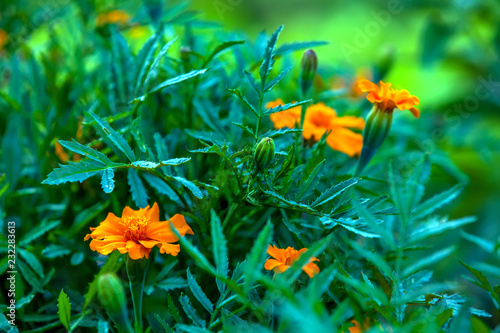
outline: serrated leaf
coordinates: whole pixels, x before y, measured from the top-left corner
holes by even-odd
[[[158,313],[154,313],[154,315],[155,319],[156,319],[163,329],[165,333],[172,333],[172,330],[169,325],[165,322],[163,318],[162,319]]]
[[[288,134],[292,134],[302,132],[303,130],[299,128],[292,128],[294,129],[286,128],[282,128],[278,130],[271,130],[261,135],[261,137],[277,138],[278,137]]]
[[[123,152],[128,159],[133,162],[136,158],[134,153],[122,135],[115,131],[109,124],[91,111],[89,113],[111,141],[119,150]]]
[[[203,194],[199,188],[192,182],[182,177],[178,176],[168,176],[177,181],[190,190],[194,196],[200,199],[204,198]]]
[[[162,48],[154,60],[154,61],[148,71],[147,74],[146,78],[144,82],[145,89],[146,91],[149,89],[150,83],[151,80],[154,72],[158,66],[161,60],[165,55],[168,51],[171,46],[176,40],[178,38],[174,38],[162,47]]]
[[[30,244],[32,240],[40,238],[43,235],[54,228],[55,228],[60,225],[61,221],[59,220],[55,220],[53,221],[44,221],[38,226],[31,230],[25,235],[24,236],[19,243],[20,246],[25,247],[29,244]]]
[[[68,330],[70,329],[71,313],[71,305],[68,297],[64,292],[62,289],[58,298],[58,313],[60,322],[62,323],[64,327]]]
[[[292,65],[291,65],[284,70],[277,76],[272,80],[264,90],[264,92],[267,92],[273,89],[276,84],[280,82],[291,69],[294,66]]]
[[[267,255],[267,249],[271,242],[273,231],[273,225],[268,221],[265,226],[259,234],[251,250],[247,256],[246,261],[244,268],[244,275],[245,279],[244,288],[246,295],[252,287],[255,280],[261,273],[262,269],[264,266],[264,260]]]
[[[225,239],[221,222],[214,210],[211,210],[211,229],[212,247],[213,255],[216,267],[217,274],[224,277],[227,277],[228,271],[228,267],[229,263],[226,239]],[[220,293],[223,293],[225,289],[225,285],[219,278],[216,281]]]
[[[144,172],[143,177],[149,184],[161,194],[162,194],[166,195],[169,199],[176,203],[182,206],[182,202],[177,194],[170,187],[166,182],[159,178],[153,175]]]
[[[25,249],[19,248],[17,250],[19,254],[33,270],[35,272],[42,278],[44,277],[43,269],[42,265],[35,255]]]
[[[72,142],[63,140],[58,141],[62,146],[74,152],[94,160],[100,162],[109,166],[113,166],[115,164],[105,155],[98,151],[86,146],[79,143],[73,139]]]
[[[256,110],[255,109],[241,93],[238,89],[231,89],[227,88],[227,90],[240,99],[246,107],[250,109],[254,114],[254,115],[258,116],[258,114]]]
[[[450,246],[434,253],[424,258],[421,258],[419,261],[412,265],[407,267],[403,272],[403,276],[408,276],[430,265],[435,264],[451,254],[455,251],[455,246]]]
[[[213,309],[214,307],[212,303],[208,298],[196,281],[195,277],[190,272],[189,268],[187,268],[186,272],[188,285],[191,291],[195,297],[200,303],[208,312],[213,313]]]
[[[461,191],[464,185],[460,184],[456,185],[450,189],[439,194],[427,200],[413,210],[412,217],[416,220],[424,217],[432,213],[437,209],[450,202],[456,198]]]
[[[145,188],[136,170],[132,169],[128,169],[128,183],[130,187],[130,191],[133,199],[136,205],[140,208],[145,208],[148,204],[148,200],[149,198]]]
[[[359,179],[360,178],[352,178],[347,180],[333,186],[322,193],[310,206],[314,208],[314,207],[322,205],[327,203],[335,198],[345,191],[345,190],[358,183]]]
[[[456,229],[464,225],[472,223],[478,220],[474,217],[465,217],[460,219],[448,221],[443,221],[431,219],[426,223],[422,225],[417,228],[410,234],[408,239],[408,243],[415,243],[435,235],[441,234],[447,231]]]
[[[248,71],[244,70],[243,72],[245,77],[252,88],[259,96],[261,93],[259,89],[256,84],[255,80],[251,74]]]
[[[134,99],[129,103],[139,103],[144,101],[147,95],[154,93],[168,87],[179,83],[200,75],[204,74],[207,70],[208,69],[203,69],[201,70],[193,70],[187,73],[179,75],[173,78],[168,79],[159,84],[151,89],[147,94]]]
[[[110,168],[110,167],[100,162],[95,161],[91,160],[83,161],[78,163],[68,162],[68,165],[60,165],[60,167],[53,170],[41,184],[56,185],[62,184],[68,182],[82,182],[88,178]]]
[[[241,44],[245,43],[245,40],[238,40],[236,41],[232,41],[224,42],[216,47],[206,59],[202,67],[206,67],[215,56],[222,51],[235,45]]]
[[[102,177],[101,181],[101,185],[104,192],[107,193],[111,193],[114,189],[115,186],[113,176],[114,178],[114,172],[112,168],[108,168],[103,171],[101,177]]]
[[[295,199],[296,201],[300,201],[306,192],[307,192],[313,181],[326,163],[326,159],[317,164],[313,171],[309,174],[307,179],[298,191]]]
[[[37,291],[40,292],[44,289],[43,288],[41,281],[37,278],[32,270],[22,261],[18,259],[17,258],[16,263],[17,267],[19,270],[23,279]]]
[[[275,52],[276,55],[283,55],[287,53],[299,50],[321,46],[326,45],[329,43],[325,41],[310,41],[308,42],[300,42],[286,43],[277,48]]]
[[[299,102],[287,103],[283,105],[281,104],[273,108],[268,109],[262,113],[262,116],[271,114],[283,111],[308,103],[313,100],[307,100],[301,101]]]
[[[268,41],[264,54],[263,61],[261,65],[259,70],[261,81],[262,87],[264,87],[269,73],[273,66],[274,62],[273,55],[274,57],[274,51],[277,41],[279,35],[283,28],[283,25],[282,25],[273,33]]]
[[[180,289],[184,288],[188,286],[186,282],[183,278],[179,277],[172,277],[163,280],[155,284],[155,286],[165,291],[173,290],[176,289]]]
[[[53,245],[46,246],[41,252],[46,258],[50,258],[51,259],[67,255],[72,252],[71,251],[67,246],[51,244]]]
[[[492,254],[495,250],[495,244],[492,242],[486,240],[477,236],[472,235],[467,233],[461,230],[461,234],[463,238],[477,245],[487,252]]]
[[[186,314],[193,322],[193,323],[199,327],[205,327],[205,323],[199,316],[196,312],[196,311],[192,306],[188,296],[182,293],[181,292],[181,297],[180,295],[179,301],[183,309]]]
[[[175,327],[175,328],[184,332],[191,333],[209,333],[212,332],[206,329],[190,325],[184,324],[177,324]]]
[[[212,275],[216,275],[216,271],[215,269],[201,252],[198,248],[197,248],[189,241],[184,237],[182,237],[176,229],[174,225],[169,221],[169,223],[173,233],[176,235],[181,246],[181,249],[185,250],[195,261],[195,263],[203,269],[212,274]]]
[[[254,135],[253,131],[247,126],[243,124],[234,122],[232,122],[232,124],[242,129],[248,134],[253,137]]]
[[[136,57],[137,70],[134,76],[135,77],[135,81],[134,96],[136,96],[142,83],[143,83],[146,73],[149,71],[151,63],[152,63],[154,54],[156,51],[158,46],[157,44],[159,39],[163,32],[163,29],[160,30],[148,38],[148,39],[143,45]]]

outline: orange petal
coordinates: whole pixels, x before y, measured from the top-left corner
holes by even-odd
[[[413,114],[413,115],[415,118],[419,118],[420,116],[420,110],[416,108],[412,108],[408,110]]]
[[[358,80],[355,84],[356,87],[363,92],[370,92],[374,91],[378,92],[379,91],[379,87],[376,84],[365,79],[361,79],[363,80]]]
[[[284,263],[274,259],[268,259],[265,263],[264,268],[267,270],[272,270],[277,267],[281,265],[284,265]]]
[[[160,249],[160,253],[164,253],[169,254],[173,256],[177,256],[180,251],[180,246],[179,244],[162,243],[157,245]]]
[[[360,154],[362,148],[362,144],[363,138],[361,134],[357,133],[345,128],[334,128],[332,132],[328,137],[326,142],[332,149],[340,151],[352,157]]]
[[[348,116],[345,116],[341,117],[337,117],[332,119],[331,122],[331,126],[334,127],[346,127],[358,129],[363,129],[365,125],[365,121],[364,119],[360,117]]]
[[[154,203],[152,207],[148,210],[145,212],[146,217],[150,218],[151,223],[152,222],[155,222],[160,221],[159,214],[159,208],[157,203]]]
[[[134,260],[140,259],[146,257],[147,259],[151,250],[146,248],[140,244],[135,243],[137,242],[131,241],[126,242],[126,247],[128,251],[130,258]]]
[[[319,273],[320,269],[319,268],[316,264],[312,263],[310,263],[306,265],[301,269],[311,278],[315,275]]]

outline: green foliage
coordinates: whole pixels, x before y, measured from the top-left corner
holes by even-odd
[[[117,251],[105,256],[91,250],[84,237],[111,213],[119,216],[126,206],[136,209],[159,203],[161,222],[178,213],[183,215],[195,234],[182,237],[170,222],[181,249],[178,257],[160,253],[155,246],[149,255],[145,284],[142,314],[137,309],[137,288],[125,304],[137,317],[137,332],[347,332],[353,321],[371,326],[371,331],[416,332],[459,332],[465,328],[474,332],[489,332],[500,309],[498,256],[500,245],[470,232],[480,218],[459,213],[461,193],[472,185],[438,147],[432,154],[415,151],[415,141],[425,142],[430,134],[395,114],[392,132],[362,175],[354,177],[356,159],[331,148],[328,134],[304,139],[305,128],[275,128],[269,118],[279,112],[323,102],[335,108],[338,116],[364,116],[365,102],[327,87],[336,76],[348,81],[352,79],[346,72],[331,69],[342,64],[322,64],[310,96],[301,96],[298,60],[302,49],[327,45],[322,41],[280,42],[283,25],[269,35],[261,32],[254,41],[239,33],[228,33],[187,9],[184,4],[137,2],[137,16],[131,23],[96,26],[83,19],[101,14],[109,6],[74,1],[59,13],[54,25],[36,26],[33,41],[9,46],[0,56],[0,71],[6,79],[0,83],[1,170],[0,175],[0,221],[16,221],[16,307],[19,330],[30,332],[87,331],[116,332],[111,317],[96,299],[98,278],[112,272],[125,282],[124,255]],[[283,248],[307,249],[296,261],[279,257],[290,267],[284,272],[265,270],[270,244]],[[444,39],[451,32],[433,21],[426,28],[433,37],[426,41],[424,63],[431,63],[444,49]],[[254,157],[256,143],[267,137],[274,141],[273,158],[257,167]],[[479,262],[461,250],[463,240],[490,256]],[[8,298],[1,298],[0,329],[14,331],[8,322]],[[321,271],[311,279],[302,271],[314,256]],[[0,253],[8,255],[9,231],[4,227],[0,237]],[[14,32],[19,19],[2,10]],[[2,274],[11,270],[6,255],[0,262]],[[133,36],[133,28],[144,28],[150,36]],[[278,98],[288,101],[273,108],[265,105]],[[436,122],[423,114],[421,121],[428,127]],[[25,12],[18,12],[20,18],[28,19]]]

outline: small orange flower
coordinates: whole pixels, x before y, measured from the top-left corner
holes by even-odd
[[[265,262],[265,266],[264,266],[266,270],[273,270],[277,273],[282,273],[292,266],[294,262],[298,260],[303,253],[307,251],[307,248],[304,248],[298,251],[291,247],[287,247],[286,249],[280,249],[274,246],[270,245],[268,248],[267,253],[275,259],[269,259]],[[311,277],[311,278],[315,275],[320,271],[318,266],[312,262],[320,260],[314,257],[313,257],[308,261],[310,262],[301,269]]]
[[[336,111],[321,102],[308,107],[305,116],[303,130],[303,135],[305,139],[312,139],[317,142],[327,131],[331,131],[327,138],[326,142],[332,149],[343,152],[351,157],[360,154],[362,147],[362,135],[354,132],[349,128],[362,130],[365,124],[364,119],[351,116],[337,117]]]
[[[119,10],[115,10],[108,12],[99,14],[96,21],[98,26],[102,26],[108,24],[122,24],[122,25],[127,23],[130,21],[130,17],[125,11]]]
[[[67,163],[68,159],[68,155],[64,150],[63,146],[57,141],[56,140],[55,147],[55,154],[63,163]]]
[[[300,124],[301,111],[301,107],[299,106],[283,111],[271,114],[270,118],[274,125],[276,130],[278,129],[286,127],[290,128],[294,128],[296,124]],[[266,108],[270,109],[275,107],[286,104],[281,99],[277,99],[277,100],[266,103]]]
[[[0,30],[0,50],[4,49],[3,48],[7,43],[9,39],[9,35],[8,34],[5,30],[1,29]]]
[[[418,119],[420,115],[420,111],[414,106],[418,106],[420,102],[416,96],[412,96],[406,89],[398,90],[392,88],[390,83],[379,82],[380,87],[374,83],[364,79],[356,82],[355,86],[363,92],[368,92],[367,100],[376,105],[382,110],[386,112],[392,112],[396,107],[400,110],[408,110]]]
[[[122,217],[117,217],[113,213],[109,213],[106,219],[96,228],[90,228],[91,234],[86,235],[85,240],[92,238],[90,245],[91,249],[105,255],[106,255],[117,249],[120,253],[128,253],[131,259],[140,259],[144,257],[148,258],[151,249],[156,246],[160,249],[160,253],[166,253],[176,257],[180,251],[180,244],[171,244],[178,240],[167,221],[160,221],[158,205],[155,203],[151,209],[149,205],[142,209],[134,210],[129,207],[125,207],[122,213]],[[176,214],[169,220],[175,227],[181,236],[188,234],[194,234],[192,230],[186,222],[183,215]]]

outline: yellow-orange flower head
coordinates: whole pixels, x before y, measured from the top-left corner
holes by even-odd
[[[125,207],[122,213],[122,217],[118,217],[112,213],[109,213],[106,219],[96,228],[90,228],[91,233],[86,235],[85,240],[92,238],[90,245],[91,249],[105,255],[109,255],[112,251],[117,250],[121,253],[128,253],[131,259],[148,258],[152,248],[156,246],[160,249],[160,253],[167,253],[176,257],[180,251],[180,244],[174,244],[178,239],[172,230],[168,221],[160,221],[158,205],[155,203],[151,209],[149,205],[139,210],[134,210],[129,207]],[[169,220],[181,236],[188,234],[194,234],[192,230],[186,222],[183,215],[176,214]]]
[[[277,273],[282,273],[292,266],[294,262],[298,260],[303,253],[307,251],[307,247],[300,250],[296,250],[292,247],[288,247],[285,249],[280,249],[272,245],[268,247],[267,253],[275,259],[269,259],[265,262],[265,266],[264,266],[266,270],[273,270]],[[319,261],[319,259],[312,257],[306,265],[302,267],[302,270],[312,278],[315,275],[320,271],[318,266],[313,261]]]
[[[329,146],[333,149],[344,153],[352,157],[360,154],[362,147],[362,135],[351,130],[356,129],[362,130],[365,124],[364,119],[351,116],[338,117],[336,111],[321,102],[312,105],[307,108],[304,120],[303,129],[303,139],[317,141],[327,132],[331,132],[326,141]],[[301,107],[295,107],[287,110],[271,114],[270,118],[273,123],[275,128],[278,129],[285,127],[294,128],[296,124],[300,124],[300,119]],[[285,104],[281,99],[267,103],[266,107],[270,108]]]
[[[400,110],[408,110],[414,115],[415,119],[420,117],[420,111],[414,106],[418,106],[420,102],[416,96],[412,96],[406,89],[398,90],[391,88],[391,84],[380,81],[379,86],[367,80],[362,79],[356,82],[356,87],[363,92],[368,92],[367,100],[376,105],[382,110],[388,112],[392,112],[396,107]]]
[[[125,11],[119,10],[113,10],[111,11],[99,14],[96,20],[97,25],[99,26],[103,26],[107,24],[118,24],[123,25],[129,22],[130,21],[130,17]]]

